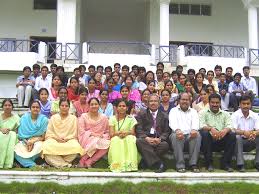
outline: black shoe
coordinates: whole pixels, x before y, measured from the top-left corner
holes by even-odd
[[[160,163],[158,169],[154,172],[157,173],[161,173],[166,171],[166,168],[164,164],[162,163]]]
[[[185,173],[186,171],[186,169],[184,168],[179,168],[178,167],[177,172],[181,173]]]
[[[237,168],[239,172],[245,172],[245,170],[244,165],[238,165]]]
[[[195,165],[191,166],[191,171],[195,173],[199,173],[200,172],[199,168]]]
[[[233,172],[234,171],[233,168],[232,168],[229,166],[225,166],[224,170],[228,172]]]
[[[255,167],[257,170],[258,172],[259,170],[259,163],[257,163],[256,162]]]
[[[147,165],[143,159],[142,158],[139,164],[139,169],[147,169],[148,168]]]
[[[214,167],[210,164],[210,166],[209,164],[207,169],[209,172],[213,172],[214,171]]]

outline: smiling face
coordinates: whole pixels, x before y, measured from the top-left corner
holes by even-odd
[[[47,102],[49,94],[48,96],[48,94],[46,90],[42,90],[39,95],[40,101],[43,102]]]
[[[60,89],[58,93],[59,99],[67,99],[67,90],[65,88],[61,88],[63,89]]]
[[[129,94],[129,92],[128,88],[124,87],[125,88],[121,89],[121,92],[120,92],[122,96],[122,98],[127,99]]]
[[[118,73],[116,72],[114,73],[113,73],[112,77],[115,83],[118,83],[119,82],[119,78],[120,78]]]
[[[240,106],[241,110],[243,113],[244,114],[250,113],[249,112],[250,108],[251,110],[252,104],[250,99],[246,100],[242,100],[240,103]]]
[[[123,115],[125,115],[127,111],[127,106],[125,102],[123,101],[121,101],[117,106],[117,113]]]
[[[219,110],[221,104],[220,99],[216,98],[211,98],[209,103],[210,107],[210,110],[215,113],[217,113]]]
[[[6,101],[3,105],[3,110],[5,114],[10,114],[11,113],[13,108],[12,104],[8,101]]]
[[[153,93],[155,90],[155,83],[154,82],[150,82],[147,86],[147,89],[151,91]]]
[[[96,99],[92,99],[89,104],[89,112],[96,113],[98,112],[99,108],[99,104],[97,100]]]

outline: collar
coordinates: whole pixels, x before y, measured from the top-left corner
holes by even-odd
[[[249,110],[249,113],[247,117],[245,118],[245,117],[242,112],[241,108],[238,110],[241,116],[241,118],[242,118],[248,119],[252,117],[251,114],[251,113],[253,111]]]
[[[215,115],[217,115],[223,113],[223,112],[220,108],[219,111],[216,113],[212,112],[210,109],[210,107],[207,111]]]
[[[154,114],[155,114],[155,117],[157,117],[158,110],[154,112],[152,112],[149,108],[149,111],[151,115]]]
[[[189,106],[187,111],[183,111],[180,106],[181,105],[177,105],[178,110],[179,110],[183,112],[187,112],[191,110],[190,106]]]

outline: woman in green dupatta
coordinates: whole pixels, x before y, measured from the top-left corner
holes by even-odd
[[[18,115],[16,115],[12,114],[13,106],[13,102],[9,99],[5,99],[2,104],[3,112],[0,117],[0,164],[0,168],[12,168],[14,159],[14,148],[17,141],[17,137],[16,130],[18,128],[20,119]]]

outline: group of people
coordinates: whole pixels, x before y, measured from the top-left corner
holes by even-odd
[[[179,65],[173,73],[164,72],[164,63],[157,63],[156,75],[151,71],[146,71],[144,67],[133,66],[131,73],[128,66],[115,63],[113,72],[111,67],[93,66],[88,67],[89,74],[85,75],[86,69],[84,65],[75,68],[73,76],[69,78],[65,73],[63,68],[52,63],[50,74],[47,66],[42,66],[35,80],[35,64],[32,75],[30,67],[24,67],[22,76],[17,78],[18,96],[18,106],[30,106],[30,111],[20,118],[12,113],[13,104],[10,99],[5,99],[2,105],[4,110],[0,118],[0,141],[5,143],[0,144],[0,168],[12,168],[14,159],[23,167],[32,167],[36,165],[36,159],[42,157],[48,165],[58,168],[67,167],[75,167],[90,168],[97,161],[108,153],[108,159],[109,169],[114,172],[136,171],[140,168],[146,168],[153,169],[157,172],[164,172],[166,168],[162,156],[172,149],[176,163],[176,171],[185,173],[186,167],[184,156],[184,151],[189,152],[189,169],[194,172],[199,172],[198,160],[200,151],[204,154],[205,164],[208,171],[213,171],[213,151],[224,151],[222,162],[222,168],[229,172],[233,171],[231,165],[232,157],[236,155],[238,171],[245,172],[243,151],[249,151],[256,148],[255,168],[259,170],[259,126],[258,115],[250,110],[256,90],[254,86],[254,78],[249,76],[249,67],[243,67],[244,79],[238,72],[232,77],[233,68],[227,67],[226,73],[222,73],[222,68],[217,65],[213,71],[207,71],[202,67],[196,75],[194,69],[189,69],[187,75],[183,74],[183,68]],[[235,112],[231,115],[226,111],[232,108]]]

